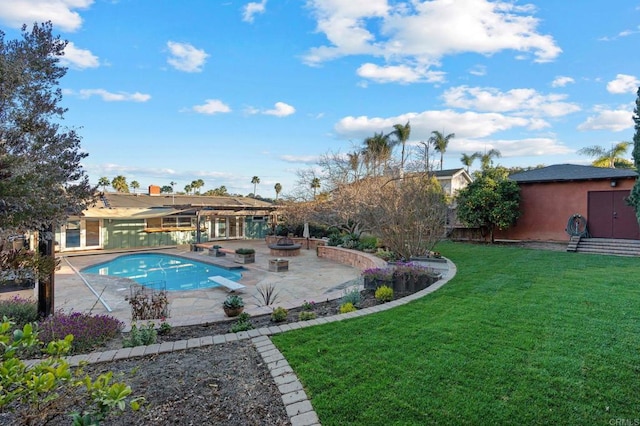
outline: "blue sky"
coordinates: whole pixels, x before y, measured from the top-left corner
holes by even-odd
[[[275,197],[274,185],[281,182],[284,194],[294,192],[298,171],[314,168],[319,155],[352,152],[366,137],[410,121],[412,129],[409,146],[415,155],[434,129],[455,134],[444,157],[444,168],[461,168],[460,155],[497,148],[503,155],[497,162],[507,167],[565,163],[588,164],[591,160],[576,153],[579,148],[633,140],[633,109],[640,80],[640,0],[542,0],[518,1],[460,0],[403,1],[385,0],[265,0],[252,2],[229,0],[0,0],[0,27],[9,39],[18,37],[20,25],[52,20],[56,32],[69,42],[64,60],[70,71],[61,82],[67,111],[65,124],[79,129],[83,148],[90,154],[83,164],[92,181],[121,174],[145,187],[177,182],[176,191],[197,178],[205,181],[204,191],[224,185],[230,192],[246,195],[253,192],[252,176],[261,178],[256,192],[263,197]]]

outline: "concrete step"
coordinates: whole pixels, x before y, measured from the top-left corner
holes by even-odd
[[[611,239],[589,238],[582,238],[575,247],[575,251],[581,253],[585,253],[606,254],[624,256],[635,256],[640,257],[640,241],[636,240],[623,240]],[[568,251],[572,246],[573,240],[567,249]]]

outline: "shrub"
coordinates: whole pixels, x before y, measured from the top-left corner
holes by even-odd
[[[124,340],[123,345],[125,347],[133,347],[138,346],[149,345],[153,344],[157,342],[157,331],[155,328],[155,323],[150,322],[145,325],[142,325],[139,329],[134,322],[132,325],[131,330],[128,338]]]
[[[385,250],[379,250],[374,254],[378,257],[388,262],[397,261],[398,257],[393,251]]]
[[[237,321],[231,326],[230,332],[234,333],[249,330],[254,328],[249,319],[250,315],[247,313],[242,313],[237,317]]]
[[[309,302],[305,300],[304,300],[302,305],[302,309],[306,311],[310,311],[314,309],[315,307],[315,302],[311,301]]]
[[[305,311],[299,313],[298,318],[299,321],[305,321],[312,320],[317,318],[317,316],[315,312]]]
[[[83,372],[81,367],[72,374],[69,364],[63,357],[70,349],[73,335],[66,336],[64,340],[53,341],[44,347],[37,332],[30,323],[10,334],[15,325],[3,319],[0,323],[0,339],[3,343],[4,353],[0,363],[0,369],[6,373],[2,375],[2,394],[0,400],[0,412],[4,412],[12,403],[17,402],[22,404],[20,415],[26,424],[36,419],[46,424],[59,414],[55,400],[61,397],[61,390],[66,390],[75,395],[76,405],[82,408],[82,413],[72,413],[72,425],[99,424],[108,417],[112,411],[125,411],[127,401],[133,410],[139,409],[141,398],[130,398],[131,388],[124,383],[111,383],[113,372],[102,373],[94,380]],[[20,351],[35,352],[41,349],[47,354],[45,359],[32,363],[24,363],[16,356]]]
[[[348,249],[357,249],[360,243],[359,237],[355,234],[348,234],[343,237],[342,243],[342,247]]]
[[[379,281],[391,281],[393,276],[394,268],[392,267],[384,267],[382,268],[371,268],[363,270],[361,274],[363,278],[368,279]]]
[[[388,302],[393,300],[393,289],[385,285],[381,285],[383,286],[378,287],[375,292],[375,296],[376,300],[383,303]]]
[[[352,312],[357,310],[357,308],[350,302],[346,302],[348,303],[341,304],[339,308],[339,313],[342,314]]]
[[[26,299],[19,296],[14,296],[13,298],[0,301],[0,318],[7,317],[14,323],[16,328],[21,328],[26,324],[38,321],[37,303],[31,299]]]
[[[345,289],[344,293],[341,299],[341,305],[348,303],[350,303],[354,306],[359,306],[361,299],[361,295],[358,286],[353,286],[350,288]]]
[[[377,248],[378,244],[378,240],[376,237],[372,236],[363,236],[365,237],[361,237],[359,242],[358,243],[357,249],[362,251],[369,250],[374,250]]]
[[[122,322],[112,316],[106,315],[93,315],[79,312],[65,313],[60,311],[55,314],[41,321],[38,326],[40,339],[46,344],[50,342],[60,340],[70,334],[74,336],[71,349],[72,352],[77,353],[87,352],[94,348],[115,337],[120,333],[124,326]]]
[[[343,241],[341,236],[337,233],[333,233],[329,235],[329,237],[327,243],[328,246],[336,246],[341,245]]]
[[[426,278],[434,278],[438,275],[433,268],[425,266],[411,262],[397,263],[395,267],[394,275],[399,276],[404,276],[408,279],[413,281]]]
[[[288,310],[282,307],[278,307],[273,310],[273,311],[271,315],[271,320],[274,322],[281,322],[286,321],[288,313]]]
[[[158,334],[163,335],[169,334],[171,332],[172,326],[164,319],[162,319],[160,326],[158,330]]]
[[[132,321],[165,318],[169,316],[169,302],[166,290],[157,291],[149,289],[141,285],[131,285],[130,295],[124,298],[129,302],[131,309],[131,313]]]
[[[246,255],[251,254],[255,254],[255,250],[251,248],[239,248],[235,250],[236,255],[237,254]]]

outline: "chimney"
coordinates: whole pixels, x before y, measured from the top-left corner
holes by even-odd
[[[148,188],[149,195],[160,195],[161,191],[161,190],[160,186],[154,185],[150,185]]]

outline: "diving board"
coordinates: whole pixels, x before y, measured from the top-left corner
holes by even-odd
[[[208,277],[208,280],[227,288],[231,292],[245,288],[245,286],[234,281],[233,281],[221,276],[211,276],[213,277]]]

